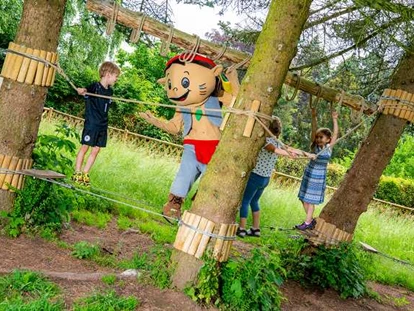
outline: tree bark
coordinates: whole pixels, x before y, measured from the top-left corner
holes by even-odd
[[[0,154],[11,156],[16,156],[23,159],[30,158],[33,150],[37,135],[44,103],[48,88],[21,83],[5,78],[0,88]],[[55,52],[57,48],[60,30],[62,25],[66,0],[56,0],[52,1],[44,0],[26,0],[24,4],[22,16],[18,31],[14,43],[32,48],[51,52]],[[0,210],[10,210],[14,201],[14,195],[9,192],[4,190],[0,190]]]
[[[369,134],[358,151],[355,158],[352,166],[345,177],[339,188],[322,211],[320,215],[324,220],[349,233],[353,233],[360,215],[367,210],[367,207],[374,194],[382,173],[391,159],[407,121],[391,115],[381,115],[376,120]],[[406,57],[402,59],[391,80],[390,89],[400,89],[410,93],[414,93],[414,52],[407,52]]]
[[[277,101],[291,61],[295,55],[297,43],[308,16],[311,0],[279,0],[272,1],[266,21],[258,40],[254,54],[240,89],[235,106],[239,108],[248,110],[253,100],[261,101],[260,112],[270,116]],[[218,224],[227,223],[234,223],[249,173],[254,166],[258,153],[264,142],[264,129],[256,123],[251,138],[244,137],[243,133],[247,118],[243,116],[236,116],[232,115],[224,132],[220,143],[200,183],[198,193],[192,207],[192,212],[211,220]],[[201,265],[201,261],[192,256],[182,253],[177,253],[176,258],[178,262],[172,283],[179,288],[183,288],[187,282],[194,280]]]

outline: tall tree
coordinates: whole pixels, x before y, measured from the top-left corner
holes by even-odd
[[[272,114],[275,103],[281,92],[281,88],[288,70],[290,63],[296,52],[296,46],[309,13],[311,0],[273,0],[264,26],[256,44],[256,49],[240,89],[236,102],[236,108],[249,110],[252,100],[261,101],[260,112],[268,115]],[[245,185],[247,181],[248,172],[253,168],[258,153],[264,142],[264,130],[257,124],[250,138],[243,137],[243,132],[246,122],[246,117],[231,117],[218,147],[199,186],[199,192],[193,204],[191,212],[211,220],[218,224],[234,222]],[[200,266],[201,262],[194,257],[181,252],[176,252],[177,266],[174,277],[174,284],[179,288],[183,288],[187,282],[195,279]]]
[[[349,233],[353,233],[360,215],[366,211],[368,205],[372,198],[377,186],[382,173],[393,156],[395,149],[408,121],[392,115],[380,114],[376,120],[369,134],[358,151],[351,167],[340,186],[326,206],[325,206],[320,215],[324,220]],[[390,89],[400,89],[412,94],[414,93],[414,53],[414,49],[408,52],[400,63],[392,77]]]
[[[30,158],[33,150],[34,144],[36,140],[44,103],[47,92],[47,87],[38,86],[21,83],[5,78],[0,88],[0,154],[10,156],[15,156],[21,159],[25,159]],[[57,0],[53,1],[45,0],[26,0],[24,3],[22,16],[19,27],[14,42],[17,44],[36,49],[52,52],[56,52],[60,31],[62,24],[66,0]],[[0,209],[11,209],[14,199],[14,194],[8,191],[0,190]]]

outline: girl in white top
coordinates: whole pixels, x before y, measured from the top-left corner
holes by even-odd
[[[297,154],[295,149],[289,148],[289,152],[283,149],[281,144],[273,137],[266,137],[266,142],[264,146],[260,151],[258,156],[256,165],[249,177],[244,193],[240,210],[240,224],[237,233],[239,237],[251,236],[260,237],[260,211],[259,200],[264,190],[269,183],[271,175],[279,155],[292,157],[296,157]],[[278,138],[281,132],[281,123],[278,117],[274,117],[269,127],[271,133],[277,138]],[[248,213],[248,208],[250,204],[253,216],[253,226],[248,230],[246,230],[246,221]]]

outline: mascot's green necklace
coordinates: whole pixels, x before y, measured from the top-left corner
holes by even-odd
[[[201,120],[203,113],[202,109],[201,108],[197,108],[196,112],[195,113],[196,120],[199,121]]]

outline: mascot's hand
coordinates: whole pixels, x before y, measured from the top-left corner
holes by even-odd
[[[142,117],[145,120],[150,123],[153,123],[151,122],[155,119],[157,119],[148,111],[144,112],[140,112],[139,114],[141,118]]]

